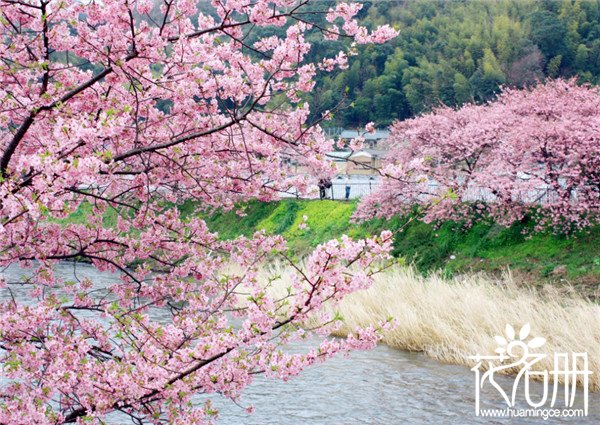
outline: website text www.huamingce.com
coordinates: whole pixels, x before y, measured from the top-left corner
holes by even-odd
[[[524,409],[505,408],[503,409],[480,409],[478,416],[487,417],[539,417],[544,420],[555,417],[581,417],[585,416],[584,409],[532,409],[534,408]]]

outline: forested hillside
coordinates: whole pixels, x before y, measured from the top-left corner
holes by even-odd
[[[461,1],[429,0],[425,1],[383,1],[365,2],[360,15],[362,23],[370,27],[388,23],[401,31],[399,37],[383,45],[370,45],[356,50],[357,55],[350,58],[349,68],[342,73],[320,76],[315,88],[308,98],[315,117],[344,101],[345,106],[337,112],[331,125],[353,127],[373,121],[378,125],[386,125],[396,119],[407,118],[428,110],[437,104],[459,105],[472,100],[480,102],[492,98],[500,85],[524,86],[546,77],[577,76],[580,81],[596,84],[600,81],[600,2],[583,0],[547,1],[506,0],[494,1]],[[321,56],[335,52],[336,44],[313,46],[314,55]]]

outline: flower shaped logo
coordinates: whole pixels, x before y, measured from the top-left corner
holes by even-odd
[[[495,339],[499,346],[495,351],[497,354],[502,354],[510,352],[510,347],[515,345],[526,346],[529,348],[538,348],[544,345],[546,341],[546,339],[542,337],[535,337],[526,342],[526,340],[530,335],[530,324],[526,323],[519,331],[518,338],[516,338],[515,328],[509,324],[506,325],[505,330],[505,336],[497,335],[496,334]]]

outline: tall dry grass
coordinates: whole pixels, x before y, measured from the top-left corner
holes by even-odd
[[[340,313],[344,320],[344,326],[336,333],[343,337],[357,327],[376,323],[391,316],[397,321],[397,327],[385,335],[383,342],[398,349],[423,352],[439,361],[470,366],[475,366],[475,361],[467,357],[475,354],[492,355],[498,346],[494,339],[494,335],[504,335],[505,324],[511,324],[518,332],[522,325],[529,323],[531,327],[531,336],[542,336],[546,338],[546,344],[535,350],[549,355],[532,369],[539,370],[553,370],[553,357],[555,352],[588,352],[589,367],[593,372],[589,381],[591,391],[600,391],[600,306],[574,294],[566,295],[555,290],[547,290],[542,293],[517,286],[509,275],[497,280],[484,276],[463,276],[448,280],[437,275],[423,277],[409,267],[397,267],[376,276],[374,285],[370,288],[350,295],[337,305],[327,307]],[[285,273],[278,272],[285,281]]]
[[[535,351],[549,354],[534,370],[553,370],[553,357],[555,352],[588,352],[589,367],[593,374],[590,378],[590,390],[600,392],[600,306],[575,295],[566,296],[557,291],[547,290],[543,294],[517,286],[508,275],[497,281],[485,276],[465,276],[447,280],[435,275],[426,278],[419,275],[412,269],[399,267],[377,276],[375,284],[367,290],[352,294],[344,299],[336,308],[344,319],[344,326],[339,333],[345,335],[354,328],[370,324],[390,316],[397,320],[397,327],[385,335],[383,342],[398,349],[420,351],[439,361],[471,366],[475,366],[475,361],[467,357],[476,354],[493,354],[498,345],[494,339],[494,335],[504,335],[505,324],[511,324],[517,330],[526,323],[530,323],[532,336],[544,336],[547,343]]]

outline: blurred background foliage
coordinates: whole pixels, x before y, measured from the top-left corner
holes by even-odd
[[[348,69],[340,73],[319,75],[315,89],[305,97],[313,109],[313,117],[319,117],[325,110],[331,110],[345,98],[345,105],[328,125],[354,128],[372,121],[379,126],[386,126],[396,119],[405,119],[428,111],[440,104],[458,106],[470,101],[483,102],[492,99],[502,85],[523,87],[549,77],[578,77],[579,82],[600,83],[600,0],[537,1],[525,0],[476,1],[470,0],[430,0],[408,1],[392,0],[364,2],[359,17],[360,23],[370,28],[387,23],[401,31],[400,36],[385,45],[357,46],[357,55],[350,58]],[[314,35],[313,59],[335,55],[345,41],[324,42]],[[329,7],[333,2],[321,2],[319,8]]]

